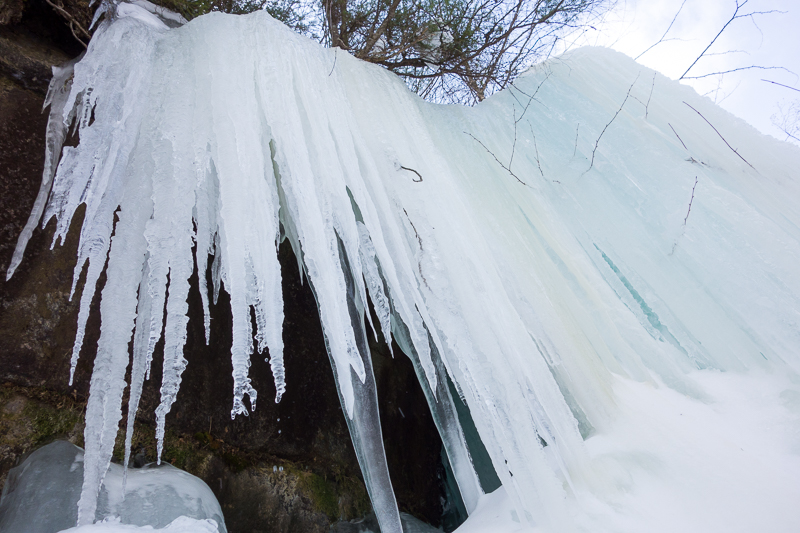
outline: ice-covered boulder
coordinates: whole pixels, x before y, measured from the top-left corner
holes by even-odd
[[[152,466],[128,470],[126,489],[123,497],[123,467],[112,463],[106,476],[99,497],[95,520],[106,521],[100,528],[115,528],[126,531],[125,526],[147,526],[168,531],[226,532],[221,509],[213,493],[202,480],[170,465]],[[56,441],[35,451],[21,464],[10,471],[0,501],[0,531],[7,533],[53,533],[75,527],[77,520],[77,505],[83,481],[84,450],[66,441]]]

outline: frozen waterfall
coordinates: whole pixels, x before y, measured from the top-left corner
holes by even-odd
[[[381,435],[364,319],[371,300],[384,338],[394,338],[412,358],[469,512],[485,503],[447,378],[469,408],[516,520],[545,531],[639,531],[637,519],[620,518],[657,464],[670,468],[673,448],[651,446],[640,431],[650,418],[636,410],[652,405],[653,427],[669,427],[674,406],[685,406],[684,413],[736,397],[725,393],[727,375],[742,380],[742,389],[788,399],[785,431],[795,441],[769,457],[782,462],[786,473],[769,479],[777,492],[800,495],[782,476],[800,473],[796,418],[800,418],[800,149],[761,135],[692,91],[608,49],[580,49],[531,68],[508,89],[473,108],[426,104],[404,86],[398,77],[293,33],[262,11],[245,17],[210,14],[173,29],[132,3],[102,21],[83,59],[56,72],[47,101],[51,104],[46,175],[29,227],[55,217],[62,240],[78,205],[85,204],[75,282],[86,272],[73,359],[75,365],[98,278],[105,269],[100,334],[87,411],[85,472],[78,524],[89,524],[110,462],[133,343],[128,448],[132,423],[156,343],[164,336],[164,373],[157,413],[158,439],[163,439],[165,417],[176,397],[185,363],[188,278],[199,270],[208,334],[208,300],[224,289],[231,296],[234,378],[232,417],[257,407],[248,374],[253,353],[268,350],[279,402],[282,391],[304,376],[284,375],[282,338],[283,303],[276,246],[288,238],[313,289],[340,397],[377,518],[384,533],[401,531]],[[80,133],[80,146],[60,149],[73,122]],[[22,234],[9,277],[19,263],[30,232]],[[800,524],[797,510],[783,512],[785,524]],[[770,382],[748,390],[747,375]],[[203,273],[212,254],[211,288]]]

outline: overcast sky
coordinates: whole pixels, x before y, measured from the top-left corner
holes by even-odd
[[[787,70],[772,70],[753,69],[695,80],[684,80],[701,94],[705,94],[725,108],[749,122],[763,132],[785,140],[786,135],[772,125],[771,117],[794,101],[800,101],[800,93],[762,80],[769,80],[800,89],[800,0],[749,0],[739,9],[739,15],[760,11],[783,11],[735,19],[687,76],[697,76],[754,65],[764,67],[782,67]],[[736,0],[687,0],[663,42],[642,55],[637,61],[673,79],[679,79],[736,11]],[[594,44],[613,48],[635,58],[658,40],[665,32],[684,0],[618,0],[617,5],[596,27],[598,31],[588,31],[575,44]]]

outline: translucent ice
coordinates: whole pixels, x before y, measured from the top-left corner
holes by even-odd
[[[104,527],[111,529],[114,524],[122,531],[139,530],[131,526],[146,526],[171,532],[183,531],[226,532],[220,507],[212,492],[202,480],[169,465],[145,467],[129,471],[126,493],[122,493],[122,466],[111,464],[100,492],[94,520],[107,521]],[[6,533],[52,533],[70,528],[76,524],[78,510],[77,506],[83,479],[84,455],[83,450],[65,441],[56,441],[35,451],[21,464],[10,471],[0,501],[0,530]],[[88,531],[105,531],[101,526]],[[198,529],[189,529],[192,523]]]

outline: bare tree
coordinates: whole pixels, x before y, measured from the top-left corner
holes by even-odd
[[[422,0],[322,0],[322,39],[326,44],[341,48],[366,61],[379,64],[403,77],[416,92],[428,99],[445,102],[474,103],[507,86],[530,64],[549,55],[560,38],[578,28],[610,6],[612,0],[458,0],[444,1]]]
[[[510,85],[519,74],[532,64],[548,57],[562,38],[588,27],[611,7],[616,0],[153,0],[158,4],[179,13],[188,19],[213,11],[242,14],[264,9],[294,30],[331,47],[337,47],[363,60],[380,65],[404,78],[410,87],[424,98],[438,102],[473,104]],[[89,23],[81,25],[62,11],[77,38],[85,44],[90,36]],[[45,0],[57,9],[60,2],[85,2],[89,0]]]
[[[796,142],[800,142],[800,100],[795,100],[787,104],[778,104],[778,110],[771,118],[772,124],[783,132],[786,136],[787,141],[790,139]]]
[[[735,0],[735,7],[731,16],[700,54],[696,58],[681,76],[678,80],[689,79],[699,79],[714,76],[719,76],[730,73],[739,71],[755,69],[762,70],[788,70],[784,67],[774,66],[753,65],[737,67],[721,71],[689,76],[690,71],[695,67],[702,58],[710,56],[708,52],[730,25],[738,20],[748,19],[755,25],[755,17],[760,16],[774,14],[784,14],[785,12],[776,10],[756,11],[749,11],[744,9],[751,0]],[[727,51],[720,54],[733,53],[737,51]]]

